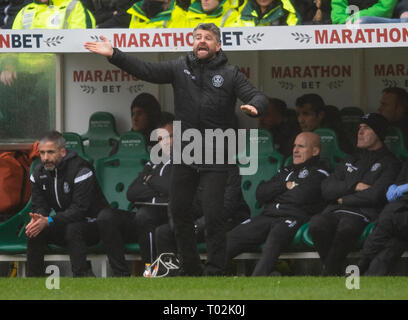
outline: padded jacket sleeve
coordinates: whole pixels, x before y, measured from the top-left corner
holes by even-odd
[[[287,190],[285,183],[285,178],[290,172],[285,168],[280,171],[268,181],[262,181],[258,186],[256,192],[256,198],[261,205],[274,201],[275,197],[283,193]]]
[[[369,207],[373,207],[384,204],[386,200],[385,197],[388,187],[394,182],[397,175],[400,169],[400,163],[397,161],[389,161],[387,165],[380,178],[376,180],[374,184],[369,188],[365,190],[356,192],[343,197],[343,205],[348,206]]]
[[[125,53],[114,47],[114,53],[111,59],[108,59],[109,62],[113,64],[132,75],[133,75],[142,80],[158,84],[172,83],[174,76],[174,65],[178,62],[174,61],[154,62],[145,62],[136,57],[136,56]]]
[[[243,73],[236,68],[235,71],[234,82],[235,86],[234,87],[235,93],[240,100],[247,104],[254,106],[258,112],[258,116],[262,114],[269,104],[268,100],[265,95],[255,88],[248,80]]]

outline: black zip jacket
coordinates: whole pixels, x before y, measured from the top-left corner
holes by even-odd
[[[47,171],[41,162],[35,168],[30,178],[32,187],[32,212],[48,216],[53,208],[56,214],[53,218],[54,223],[59,224],[66,224],[74,222],[85,221],[89,218],[95,218],[102,208],[110,207],[97,181],[92,165],[85,160],[78,156],[76,152],[72,150],[67,150],[67,154],[54,171]]]
[[[386,193],[388,188],[395,180],[401,167],[400,161],[385,146],[380,149],[375,151],[360,150],[357,154],[348,156],[338,164],[334,173],[322,183],[322,195],[326,200],[332,202],[325,208],[324,212],[333,211],[339,209],[360,213],[370,220],[375,220],[386,203]],[[362,191],[355,191],[355,187],[360,182],[364,183],[372,187]],[[339,205],[336,200],[340,198],[343,198],[343,204]]]
[[[167,203],[169,199],[169,193],[170,177],[172,165],[171,166],[170,159],[168,162],[155,165],[149,161],[145,165],[142,171],[129,187],[127,191],[127,199],[131,202],[140,202],[163,203]]]
[[[175,60],[160,62],[145,62],[132,55],[126,54],[115,48],[113,56],[109,61],[120,68],[142,80],[158,84],[172,84],[174,93],[175,119],[181,121],[181,132],[191,128],[198,129],[203,134],[205,129],[220,129],[225,130],[234,126],[234,114],[237,98],[246,104],[254,106],[258,111],[259,116],[268,105],[268,99],[249,82],[243,73],[239,71],[238,67],[228,64],[228,60],[224,53],[220,50],[214,59],[203,62],[196,58],[192,52]],[[176,152],[177,137],[175,135],[174,151]],[[182,147],[190,142],[182,142]],[[192,165],[201,165],[197,161]],[[215,169],[215,164],[208,166]]]
[[[308,220],[313,214],[318,213],[324,208],[324,202],[321,196],[321,183],[328,175],[328,163],[317,156],[312,158],[301,164],[288,166],[282,169],[267,182],[264,181],[259,184],[256,191],[256,197],[260,204],[265,206],[262,214],[269,216],[290,217]],[[298,185],[291,189],[287,189],[286,184],[289,181],[293,181]]]

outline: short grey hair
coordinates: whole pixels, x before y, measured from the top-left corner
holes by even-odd
[[[44,134],[39,141],[39,144],[47,142],[53,142],[58,149],[65,148],[66,142],[66,141],[61,133],[57,131],[51,131]]]
[[[220,28],[218,27],[213,23],[200,23],[194,28],[193,32],[193,36],[195,37],[196,31],[199,30],[204,30],[212,32],[215,35],[217,43],[220,43],[221,41],[221,35]]]

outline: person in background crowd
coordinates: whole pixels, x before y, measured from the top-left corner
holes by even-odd
[[[30,214],[31,220],[26,227],[27,243],[27,275],[33,277],[44,276],[45,269],[44,262],[44,255],[47,249],[47,244],[51,243],[67,247],[70,257],[74,277],[94,276],[90,266],[86,259],[87,246],[97,244],[99,240],[98,228],[95,219],[102,209],[110,207],[97,181],[93,167],[90,163],[78,156],[77,152],[65,149],[65,140],[58,131],[46,133],[39,141],[39,148],[41,163],[36,166],[30,178],[32,186],[32,210]],[[50,216],[51,210],[55,211],[56,215]]]
[[[404,143],[408,148],[408,94],[405,89],[397,87],[391,87],[383,89],[380,101],[380,105],[378,109],[378,113],[382,114],[389,122],[390,126],[396,127],[401,129],[404,139]]]
[[[131,18],[129,28],[171,28],[178,27],[177,24],[180,21],[184,21],[186,11],[179,6],[176,0],[141,0],[134,3],[132,7],[126,12],[131,15]]]
[[[144,135],[147,142],[151,142],[150,137],[152,131],[157,128],[159,122],[161,117],[161,106],[157,99],[153,95],[149,93],[141,93],[133,100],[130,108],[131,112],[131,116],[132,124],[131,131],[141,132]]]
[[[17,14],[21,9],[23,7],[32,2],[29,0],[3,0],[1,1],[0,2],[0,28],[3,29],[11,29],[14,19]]]
[[[331,24],[331,20],[330,16],[331,10],[331,6],[330,1],[320,0],[293,0],[292,2],[301,19],[302,25],[307,25],[314,24],[312,25],[321,24]]]
[[[247,27],[263,26],[286,25],[297,25],[301,23],[300,18],[293,5],[291,0],[248,0],[243,6],[240,16],[234,22],[229,25],[232,27],[242,27],[249,26]]]
[[[168,222],[167,205],[157,205],[160,204],[167,204],[169,200],[169,188],[172,165],[170,159],[167,162],[156,165],[150,161],[146,163],[143,169],[129,187],[127,191],[127,199],[131,202],[141,202],[146,203],[137,205],[138,211],[134,212],[117,209],[108,208],[102,211],[98,217],[97,221],[100,231],[101,238],[108,255],[109,262],[115,276],[129,276],[130,273],[124,257],[125,251],[125,243],[129,243],[138,242],[143,263],[145,264],[154,262],[156,252],[154,240],[154,232],[156,227],[160,225]],[[160,146],[162,151],[169,155],[171,153],[172,143],[173,124],[174,116],[168,113],[164,113],[157,133]]]
[[[269,106],[259,118],[258,123],[258,128],[267,130],[272,133],[275,149],[286,158],[292,154],[293,148],[293,144],[297,135],[301,131],[296,120],[294,122],[288,115],[288,111],[286,103],[282,100],[275,98],[269,98]]]
[[[298,122],[300,127],[303,132],[308,132],[313,131],[319,128],[327,127],[331,129],[336,133],[339,142],[339,146],[342,151],[346,153],[352,153],[354,149],[353,145],[347,138],[343,131],[337,125],[334,127],[328,127],[328,125],[332,125],[329,115],[326,122],[326,106],[322,97],[317,94],[311,93],[300,96],[296,100],[296,111]]]
[[[324,204],[321,195],[321,181],[328,176],[326,163],[318,158],[321,146],[320,137],[314,132],[302,132],[296,138],[293,149],[293,164],[282,169],[268,181],[264,181],[259,184],[256,191],[256,196],[259,203],[265,207],[261,215],[252,218],[239,225],[229,232],[227,236],[227,246],[226,263],[228,264],[234,257],[243,252],[256,251],[263,242],[262,255],[251,276],[269,276],[275,268],[280,254],[290,246],[296,233],[301,226],[309,220],[311,216],[323,208]]]
[[[362,249],[359,253],[360,257],[357,265],[360,271],[360,275],[379,276],[389,275],[402,253],[408,248],[408,160],[406,160],[401,171],[398,176],[395,183],[388,188],[386,195],[388,202],[378,219],[375,223],[375,227],[365,241]]]
[[[130,21],[131,16],[126,12],[133,4],[133,0],[81,0],[87,9],[91,11],[95,18],[96,22],[96,28],[128,28]]]
[[[186,14],[184,22],[183,20],[177,21],[173,27],[196,27],[200,23],[213,23],[219,27],[227,27],[239,17],[239,6],[243,4],[236,0],[194,0],[190,5]]]
[[[50,72],[50,68],[55,68],[55,54],[39,53],[26,53],[6,54],[2,53],[0,60],[0,115],[0,136],[4,134],[5,136],[13,134],[16,138],[27,139],[38,138],[42,132],[50,130],[53,122],[50,118],[52,100],[49,96],[55,94],[55,73]],[[84,7],[80,1],[72,0],[36,0],[23,7],[16,16],[13,22],[12,29],[17,30],[56,29],[82,29],[95,27],[95,20],[92,14]],[[36,114],[36,121],[28,121],[26,114]],[[54,38],[49,39],[49,45],[59,41]]]
[[[331,13],[331,19],[333,24],[349,24],[370,23],[370,19],[374,17],[391,18],[393,14],[393,12],[398,0],[379,0],[365,1],[361,0],[352,2],[347,0],[332,0],[331,3],[332,10]]]
[[[370,113],[362,117],[358,134],[357,152],[348,156],[338,164],[333,174],[322,182],[322,197],[330,203],[322,212],[312,217],[309,227],[309,232],[323,264],[322,275],[344,275],[344,262],[348,253],[354,249],[358,240],[366,226],[377,218],[386,202],[385,195],[388,186],[393,183],[400,169],[400,161],[383,144],[388,124],[387,120],[381,115],[377,113]]]

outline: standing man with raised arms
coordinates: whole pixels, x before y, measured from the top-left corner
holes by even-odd
[[[86,42],[85,49],[106,56],[111,63],[142,80],[159,84],[171,83],[173,87],[176,122],[180,121],[182,133],[189,129],[198,129],[204,138],[205,129],[219,129],[223,132],[232,127],[237,97],[245,103],[240,107],[242,111],[250,116],[259,116],[268,104],[267,98],[250,83],[237,67],[228,64],[228,60],[221,48],[221,36],[220,29],[212,23],[199,25],[193,31],[193,51],[173,61],[155,62],[146,62],[112,47],[111,43],[103,36],[101,42]],[[176,239],[182,267],[182,274],[191,276],[224,274],[224,267],[226,240],[226,227],[222,214],[228,165],[226,161],[221,164],[208,163],[207,154],[216,154],[212,148],[205,147],[198,162],[196,153],[192,163],[188,163],[183,158],[180,164],[174,164],[170,184],[170,211],[173,216]],[[206,240],[208,255],[206,266],[202,268],[195,239],[193,219],[190,208],[200,180],[203,187],[202,201],[203,211],[206,221]],[[174,158],[177,152],[182,152],[187,143],[182,141],[181,150],[172,149]]]

